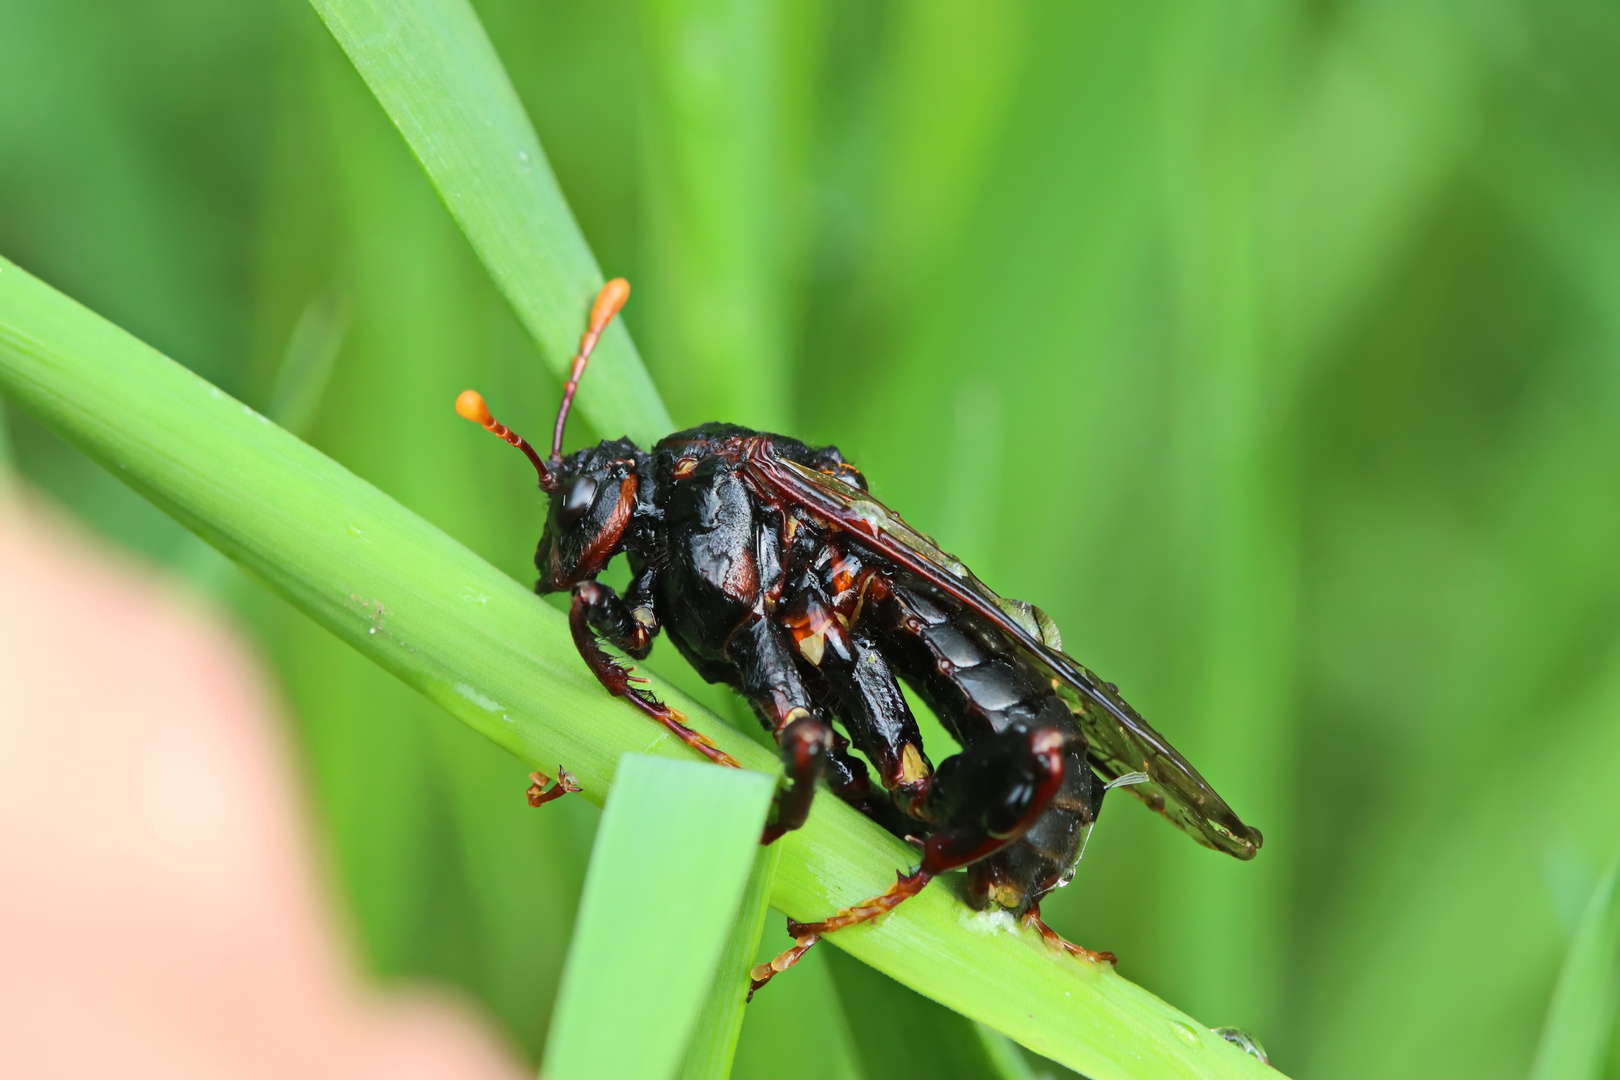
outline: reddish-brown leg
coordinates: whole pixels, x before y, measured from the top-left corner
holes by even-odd
[[[1034,927],[1048,947],[1088,961],[1113,965],[1117,963],[1116,955],[1110,952],[1088,950],[1066,940],[1049,927],[1040,917],[1038,904],[1034,904],[1023,917],[1024,925]]]
[[[896,883],[888,888],[884,893],[843,909],[826,919],[812,923],[799,923],[789,918],[787,932],[796,939],[808,935],[823,935],[874,919],[888,912],[905,900],[917,895],[935,875],[921,869],[910,874],[898,873]]]
[[[751,981],[746,1001],[751,1001],[755,993],[776,975],[797,963],[800,958],[821,939],[819,935],[812,934],[796,939],[794,947],[781,953],[769,963],[759,964],[751,969]]]
[[[573,774],[559,766],[557,781],[548,788],[548,778],[538,771],[530,773],[531,785],[526,794],[531,807],[539,807],[568,793],[577,793],[582,790]]]
[[[600,588],[595,582],[584,582],[575,587],[570,612],[570,628],[577,649],[587,665],[606,689],[615,696],[623,697],[648,716],[662,724],[684,743],[717,764],[740,768],[740,763],[716,747],[712,739],[684,725],[685,715],[661,703],[649,692],[632,686],[632,673],[608,655],[599,645],[588,621],[589,608]]]
[[[760,844],[771,844],[787,832],[800,828],[807,818],[817,782],[826,771],[828,756],[833,744],[833,731],[827,723],[799,709],[800,715],[782,726],[776,734],[790,787],[778,804],[776,820],[763,828]]]
[[[753,969],[750,996],[773,977],[796,963],[823,935],[877,918],[920,892],[935,875],[921,869],[910,874],[898,873],[896,883],[882,894],[843,909],[822,921],[807,924],[788,919],[787,931],[795,940],[795,946],[777,956],[771,963],[758,965]]]
[[[788,933],[796,939],[796,947],[780,955],[769,965],[759,965],[754,971],[755,989],[794,963],[822,935],[877,918],[918,893],[935,876],[988,857],[1023,835],[1044,811],[1061,785],[1065,767],[1062,755],[1065,737],[1055,729],[1042,728],[1027,732],[1009,731],[1005,746],[981,746],[974,751],[994,766],[992,754],[1001,753],[1022,762],[1027,772],[1037,778],[1027,806],[1006,832],[991,835],[975,824],[962,824],[938,830],[924,843],[922,865],[915,873],[898,875],[896,883],[880,895],[844,909],[824,921],[809,924],[788,920]],[[937,777],[929,789],[944,800],[952,800],[952,793],[941,787]],[[959,805],[972,807],[970,791],[967,799],[957,798]],[[973,774],[966,769],[961,771],[970,779]]]

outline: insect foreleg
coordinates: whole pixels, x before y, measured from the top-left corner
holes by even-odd
[[[711,739],[684,725],[685,715],[661,703],[649,692],[633,686],[630,671],[602,650],[592,628],[592,612],[612,612],[616,604],[619,610],[627,610],[609,588],[594,581],[584,581],[574,587],[569,619],[572,636],[582,658],[595,676],[610,693],[625,698],[645,714],[662,724],[686,744],[716,763],[740,768],[740,764],[729,755],[715,747]]]
[[[585,618],[591,630],[616,648],[637,660],[644,659],[648,654],[659,628],[650,605],[632,605],[619,597],[611,588],[596,582],[586,582],[575,589],[576,604],[582,595],[585,602]],[[637,595],[640,582],[631,582],[632,597]]]
[[[559,766],[556,782],[550,782],[542,773],[535,771],[530,774],[531,785],[527,791],[527,800],[532,807],[538,808],[567,794],[580,792],[582,789],[573,774]]]

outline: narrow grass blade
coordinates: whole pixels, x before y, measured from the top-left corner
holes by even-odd
[[[608,797],[595,841],[541,1071],[548,1080],[593,1080],[607,1076],[627,1080],[662,1080],[673,1075],[721,959],[758,850],[759,837],[775,784],[760,774],[627,753],[619,764],[617,783]]]
[[[288,340],[266,411],[271,420],[296,435],[304,437],[312,427],[324,396],[347,330],[348,316],[339,303],[329,297],[314,297],[307,303]]]
[[[1620,998],[1620,857],[1616,858],[1593,890],[1569,948],[1554,991],[1530,1075],[1532,1080],[1600,1080]]]
[[[0,398],[0,485],[8,483],[13,461],[7,415],[7,408],[4,398]]]
[[[759,849],[740,904],[722,950],[721,957],[676,1076],[681,1080],[725,1080],[730,1074],[744,1018],[751,970],[762,936],[781,845],[775,844]]]
[[[827,960],[834,951],[817,949],[810,951],[794,969],[795,978],[773,980],[767,992],[760,992],[749,1005],[732,1064],[732,1080],[875,1080],[864,1075]],[[754,963],[768,963],[793,943],[780,916],[769,915]]]
[[[339,637],[459,719],[536,768],[570,768],[592,800],[602,800],[625,751],[688,759],[692,751],[634,710],[609,697],[579,661],[563,615],[400,504],[223,392],[4,260],[0,260],[0,392],[26,408]],[[996,1028],[1027,1047],[1096,1079],[1275,1076],[1203,1026],[1111,970],[1054,953],[1009,921],[971,913],[943,879],[881,920],[836,933],[829,942],[948,1007]],[[795,918],[809,921],[883,890],[915,851],[836,799],[822,798],[803,829],[786,836],[770,903]],[[649,684],[747,768],[778,776],[775,756],[655,679]]]
[[[647,167],[644,182],[650,274],[652,357],[671,410],[683,422],[720,418],[766,430],[783,430],[789,411],[788,341],[785,323],[789,279],[797,253],[786,186],[785,81],[791,81],[784,5],[708,0],[641,0],[640,7],[646,92]]]
[[[331,299],[312,298],[305,307],[286,345],[266,411],[268,419],[300,438],[306,437],[319,409],[346,330],[346,316]],[[226,561],[195,534],[183,534],[184,546],[171,559],[177,570],[208,591],[224,597],[243,580]]]
[[[996,1045],[1003,1037],[903,986],[870,967],[843,954],[830,953],[827,962],[844,1009],[863,1073],[866,1077],[925,1076],[933,1080],[1026,1080],[1031,1070],[1011,1044]]]
[[[998,1080],[1036,1080],[1036,1075],[1028,1060],[1011,1040],[999,1032],[975,1020],[973,1024],[977,1032],[984,1053],[991,1066],[991,1075]]]
[[[415,153],[470,243],[541,349],[545,362],[564,379],[588,310],[604,279],[569,209],[523,106],[468,0],[310,0]],[[614,320],[592,359],[593,377],[582,385],[576,408],[604,435],[624,434],[645,444],[668,433],[673,426],[620,320]]]

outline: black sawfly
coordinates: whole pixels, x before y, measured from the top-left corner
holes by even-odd
[[[746,699],[779,746],[788,782],[761,839],[766,844],[805,822],[818,781],[892,832],[921,845],[920,866],[879,895],[813,923],[788,923],[796,946],[754,971],[754,989],[793,963],[824,934],[882,915],[946,871],[967,868],[967,899],[978,908],[999,906],[1036,927],[1048,943],[1090,961],[1111,962],[1114,957],[1065,942],[1038,918],[1041,899],[1070,880],[1107,790],[1120,785],[1203,845],[1245,860],[1263,843],[1191,765],[1108,684],[1064,652],[1057,627],[1038,607],[997,595],[962,564],[872,496],[862,473],[836,450],[728,424],[709,423],[670,435],[645,451],[623,437],[562,455],[563,431],[581,376],[599,337],[630,295],[628,282],[614,278],[597,296],[557,413],[547,458],[493,417],[476,391],[462,393],[456,410],[527,454],[550,505],[536,557],[539,593],[570,592],[570,627],[581,657],[604,685],[718,765],[738,764],[648,691],[600,643],[642,660],[662,630],[704,679],[730,686]],[[961,749],[933,766],[897,678],[932,708]],[[595,579],[622,552],[632,575],[623,597]],[[561,769],[549,789],[539,776],[529,798],[536,806],[578,787]]]

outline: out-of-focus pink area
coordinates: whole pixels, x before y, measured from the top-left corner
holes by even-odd
[[[293,777],[259,674],[224,627],[157,581],[35,510],[0,501],[0,1075],[11,1077],[271,1077],[510,1078],[527,1074],[476,1020],[441,1002],[383,996],[361,984],[314,880],[310,833],[298,812]]]

